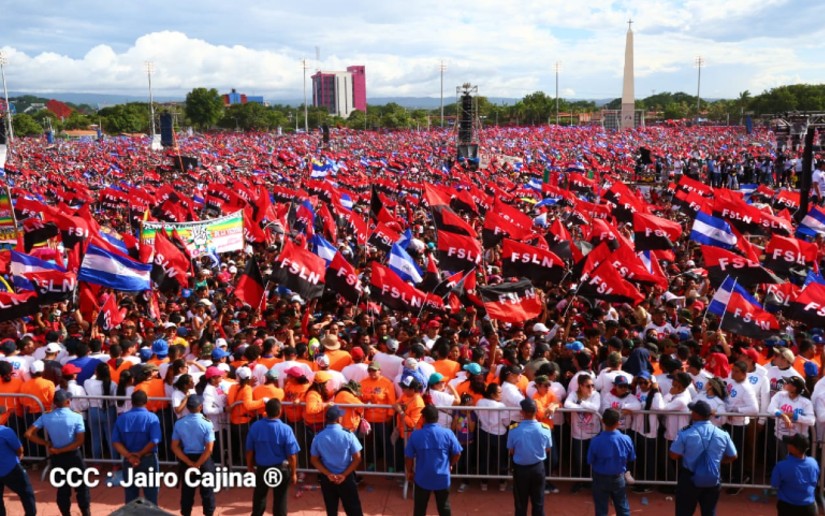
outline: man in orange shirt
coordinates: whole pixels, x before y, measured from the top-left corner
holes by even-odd
[[[151,398],[166,398],[165,382],[159,377],[157,365],[151,364],[144,364],[143,367],[144,380],[138,383],[135,387],[135,391],[141,391],[145,392],[150,401],[147,402],[146,409],[156,414],[160,421],[163,434],[166,440],[164,442],[171,442],[171,436],[175,420],[169,401],[159,400],[151,400]],[[173,460],[173,457],[167,445],[159,448],[159,456],[160,460]]]
[[[372,430],[370,434],[373,441],[373,446],[366,446],[366,460],[368,464],[368,470],[370,464],[374,465],[378,458],[391,456],[389,445],[389,439],[391,432],[391,423],[394,412],[391,408],[376,408],[372,409],[366,408],[364,418],[370,423]],[[360,398],[364,403],[380,405],[394,405],[396,401],[396,395],[393,383],[381,374],[380,363],[374,362],[368,365],[368,377],[361,381],[361,393]]]
[[[422,387],[418,381],[412,376],[406,376],[401,383],[402,395],[393,407],[397,415],[396,432],[398,432],[399,439],[396,441],[395,454],[395,467],[398,472],[403,465],[403,454],[407,437],[415,430],[420,429],[423,425],[423,420],[421,416],[425,403],[420,393]]]
[[[330,362],[330,369],[332,369],[340,372],[345,367],[353,362],[352,358],[349,352],[341,349],[341,345],[336,335],[329,335],[325,336],[321,343],[324,349],[324,355],[327,356]]]
[[[436,359],[432,364],[435,371],[441,374],[446,382],[448,382],[454,379],[461,368],[461,365],[457,362],[448,358],[450,350],[450,346],[447,341],[442,339],[435,344],[432,351]]]
[[[29,395],[34,397],[37,401],[28,397],[22,397],[19,404],[22,406],[25,428],[31,427],[36,419],[39,418],[42,412],[51,410],[55,391],[55,386],[51,381],[47,380],[42,377],[45,367],[44,361],[37,360],[32,363],[30,370],[31,379],[21,385],[20,393]],[[26,446],[28,446],[27,455],[31,455],[41,457],[45,457],[45,448],[28,440]]]
[[[284,390],[278,387],[278,374],[277,370],[270,368],[264,376],[264,384],[256,386],[253,390],[253,400],[276,399],[283,402],[285,394]],[[260,417],[266,416],[265,407],[264,407],[258,411]]]
[[[268,398],[255,400],[253,396],[253,389],[257,383],[250,368],[246,366],[241,366],[235,372],[238,382],[230,387],[227,396],[227,403],[230,408],[230,432],[232,457],[236,460],[241,460],[250,424],[255,421],[255,416],[259,410],[263,409]]]
[[[23,382],[14,373],[12,365],[5,361],[0,361],[0,394],[16,394],[20,392]],[[0,414],[0,425],[7,425],[11,415],[16,415],[11,426],[16,432],[18,423],[17,418],[22,415],[22,409],[19,403],[19,398],[11,396],[0,396],[0,406],[6,407],[5,413]]]
[[[357,382],[349,381],[343,385],[333,399],[334,403],[340,405],[359,405],[362,403],[359,397],[361,391],[361,387]],[[357,434],[360,422],[364,414],[364,409],[359,407],[343,407],[344,411],[344,415],[342,424],[343,428]]]

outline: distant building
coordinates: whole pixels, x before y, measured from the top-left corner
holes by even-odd
[[[245,94],[239,93],[233,88],[230,93],[222,95],[223,102],[225,107],[232,105],[252,103],[257,103],[265,106],[265,104],[263,96],[250,96]]]
[[[346,118],[355,110],[366,111],[366,88],[365,67],[361,65],[347,67],[347,71],[331,72],[318,71],[312,78],[312,98],[313,106],[326,108],[330,114]]]
[[[48,101],[45,105],[46,109],[47,109],[53,113],[61,120],[67,120],[74,110],[64,103],[54,99]]]

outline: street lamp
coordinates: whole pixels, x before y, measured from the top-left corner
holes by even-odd
[[[306,75],[308,67],[306,58],[302,60],[303,68],[303,82],[304,104],[304,123],[305,133],[308,133],[308,109],[307,100],[306,79]]]
[[[153,102],[152,81],[152,75],[154,68],[154,64],[150,61],[145,61],[145,68],[147,72],[148,79],[149,95],[149,103],[151,126],[151,132],[152,140],[154,143],[156,132],[154,110]]]
[[[700,115],[700,98],[701,76],[701,69],[704,64],[704,60],[702,56],[698,56],[695,60],[695,64],[698,70],[697,83],[697,121]]]
[[[7,137],[8,144],[11,144],[13,140],[13,131],[12,116],[5,77],[5,66],[8,62],[7,58],[1,49],[0,51],[0,76],[2,76],[2,84],[6,108]]]
[[[446,71],[447,67],[443,60],[442,60],[439,67],[440,73],[440,125],[442,129],[444,126],[444,72]]]
[[[559,123],[559,78],[560,62],[556,60],[555,67],[555,109],[556,113],[555,120],[557,127]]]

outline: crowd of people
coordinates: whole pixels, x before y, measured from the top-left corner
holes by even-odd
[[[361,514],[358,484],[371,472],[403,473],[415,487],[415,513],[423,515],[432,492],[441,514],[449,514],[450,476],[459,477],[457,491],[513,488],[516,514],[542,513],[543,498],[560,488],[547,478],[572,479],[571,491],[592,490],[597,514],[606,514],[611,495],[617,512],[630,514],[624,490],[676,492],[677,514],[692,514],[685,496],[711,508],[724,482],[731,497],[751,484],[776,486],[780,512],[812,507],[819,469],[805,458],[825,422],[825,332],[814,315],[803,319],[789,315],[788,303],[818,285],[825,244],[819,232],[783,235],[813,248],[792,271],[764,261],[777,224],[798,227],[791,215],[802,167],[801,153],[777,151],[771,133],[730,128],[657,129],[610,133],[597,128],[494,128],[481,133],[481,170],[452,159],[453,147],[446,132],[359,133],[336,130],[328,147],[315,135],[208,135],[182,139],[176,151],[155,155],[136,139],[49,144],[18,139],[4,172],[21,235],[16,253],[59,265],[68,276],[89,265],[89,245],[162,269],[151,290],[132,292],[78,280],[64,300],[47,299],[33,268],[15,269],[15,255],[2,251],[0,271],[10,292],[0,294],[0,396],[4,465],[49,457],[51,467],[78,467],[109,459],[122,477],[172,462],[207,473],[220,466],[247,470],[257,478],[252,513],[266,510],[266,470],[277,467],[285,480],[275,488],[273,512],[286,514],[286,485],[320,483],[327,513]],[[749,262],[744,275],[763,265],[777,280],[769,284],[737,276],[754,300],[775,307],[776,325],[757,333],[731,331],[727,304],[715,312],[722,286],[691,232],[697,213],[678,200],[680,193],[699,193],[711,213],[716,199],[734,198],[765,216],[769,230],[744,226],[728,213],[739,242],[729,250]],[[244,243],[241,249],[220,253],[176,237],[170,229],[237,211],[244,211]],[[170,238],[186,257],[184,274],[172,275],[140,232],[143,222],[168,223]],[[706,486],[690,482],[707,464],[680,432],[688,427],[721,443]],[[643,246],[636,212],[682,228],[664,247]],[[0,476],[0,485],[19,493],[27,514],[35,514],[34,494],[19,464]],[[312,261],[299,253],[313,254],[348,282],[311,284]],[[537,257],[510,266],[512,240],[557,263],[536,274]],[[20,313],[26,289],[21,279],[33,280],[39,301],[31,311]],[[593,285],[615,257],[613,270],[630,269],[604,285]],[[196,491],[182,489],[180,512],[191,515]],[[59,511],[70,514],[71,488],[57,489]],[[79,487],[76,502],[85,515],[90,511],[89,490]],[[215,512],[214,494],[201,488],[204,514]],[[650,171],[658,180],[641,188],[634,181]],[[197,156],[198,165],[180,168],[180,156]],[[157,487],[142,494],[157,503]],[[325,258],[319,235],[334,257]],[[140,494],[129,486],[126,503]],[[814,205],[824,197],[813,187]],[[530,286],[513,292],[519,279]],[[427,303],[410,302],[419,293]]]

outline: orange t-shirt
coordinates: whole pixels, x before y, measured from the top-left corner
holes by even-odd
[[[311,371],[315,372],[319,370],[319,368],[317,364],[313,361],[302,359],[297,359],[296,362],[303,364],[309,367]]]
[[[37,398],[42,404],[46,411],[51,410],[55,389],[54,383],[41,377],[37,377],[21,384],[20,391],[21,394],[28,394]],[[35,414],[41,413],[41,408],[39,404],[29,398],[21,397],[20,404],[26,413]]]
[[[330,364],[330,369],[332,369],[340,372],[345,367],[353,363],[353,359],[348,351],[343,350],[328,351],[324,351],[324,355],[328,357]]]
[[[263,365],[268,369],[271,369],[274,365],[283,361],[283,360],[277,357],[263,358],[265,357],[259,357],[258,362]]]
[[[547,424],[550,428],[554,428],[553,416],[545,417],[545,413],[550,404],[556,403],[556,398],[552,391],[548,390],[548,392],[543,396],[537,392],[533,397],[534,400],[537,406],[537,419],[539,422]]]
[[[396,401],[396,395],[393,383],[387,378],[382,376],[377,380],[373,380],[369,377],[364,378],[361,382],[361,399],[364,403],[368,403],[384,405],[393,405]],[[389,421],[392,417],[394,412],[392,408],[382,409],[379,408],[373,409],[366,408],[364,416],[369,423],[384,423]]]
[[[435,370],[437,372],[444,376],[446,382],[454,379],[461,367],[461,366],[458,362],[448,359],[443,359],[441,360],[436,360],[431,364]]]
[[[364,408],[346,407],[342,407],[344,414],[342,422],[342,427],[353,432],[357,430],[364,412]],[[362,404],[361,400],[348,391],[342,390],[335,395],[334,400],[335,404]]]
[[[459,398],[465,394],[469,394],[472,398],[472,405],[478,404],[476,403],[485,396],[484,395],[470,390],[470,380],[465,380],[459,384],[456,388]]]
[[[316,425],[323,424],[324,422],[326,410],[325,403],[320,393],[314,390],[306,391],[304,413],[304,422],[308,425]]]
[[[264,402],[262,399],[256,400],[253,397],[253,391],[251,386],[247,385],[241,386],[239,383],[231,386],[227,395],[227,404],[232,407],[230,411],[230,423],[238,425],[244,424],[248,424],[252,418],[258,411],[264,407]],[[239,401],[239,404],[232,406]]]
[[[165,386],[164,381],[158,378],[154,378],[140,383],[135,388],[136,391],[140,390],[146,393],[147,397],[152,398],[161,398],[166,397]],[[169,407],[169,401],[165,401],[149,400],[146,405],[146,409],[152,412],[156,412],[162,409]]]
[[[0,404],[6,408],[6,412],[0,415],[0,425],[5,425],[12,414],[19,416],[22,416],[22,408],[19,402],[21,398],[10,396],[0,396]],[[12,376],[9,382],[0,381],[0,394],[15,394],[20,392],[23,382],[17,376]]]
[[[405,406],[404,412],[397,415],[397,423],[402,438],[406,438],[413,430],[420,429],[423,425],[423,419],[420,414],[425,406],[424,401],[420,394],[416,393],[411,396],[402,395],[398,402]]]
[[[264,398],[284,400],[284,390],[280,388],[275,384],[263,384],[255,387],[252,392],[253,398],[255,400],[263,400]],[[258,412],[261,416],[265,416],[265,405]]]
[[[295,403],[299,405],[283,405],[283,411],[287,421],[294,423],[302,420],[304,413],[304,406],[299,404],[304,402],[308,390],[311,383],[301,384],[288,380],[284,386],[284,402]]]

